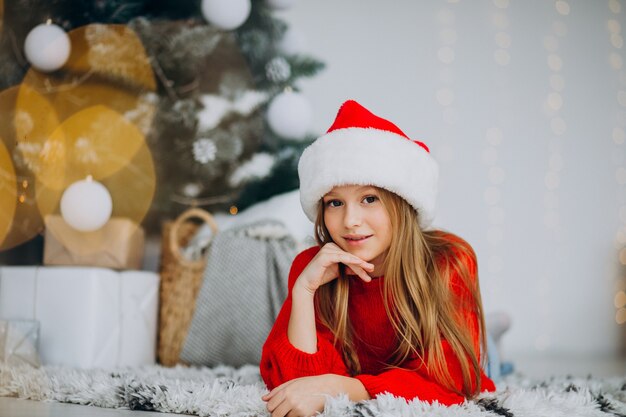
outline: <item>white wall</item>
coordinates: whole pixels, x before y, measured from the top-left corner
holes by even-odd
[[[318,76],[299,84],[315,110],[313,131],[320,133],[329,127],[342,100],[353,98],[383,117],[391,119],[413,138],[425,141],[440,164],[441,178],[436,224],[467,238],[477,252],[485,310],[508,310],[514,324],[504,340],[504,351],[609,355],[626,344],[626,324],[617,324],[621,299],[615,295],[626,288],[626,268],[618,261],[621,248],[623,265],[626,261],[626,146],[623,135],[626,124],[626,77],[622,34],[626,29],[626,1],[569,0],[565,1],[448,1],[302,0],[281,15],[308,39],[306,51],[326,62],[328,68]]]

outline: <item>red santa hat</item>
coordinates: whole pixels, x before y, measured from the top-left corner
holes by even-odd
[[[418,211],[421,226],[425,228],[431,224],[434,216],[438,175],[438,164],[431,155],[428,147],[422,142],[412,140],[393,123],[375,115],[355,101],[349,100],[341,106],[334,122],[327,132],[305,149],[300,159],[298,169],[300,184],[300,198],[303,209],[309,219],[315,221],[319,200],[335,186],[346,185],[371,185],[386,189],[402,197]]]

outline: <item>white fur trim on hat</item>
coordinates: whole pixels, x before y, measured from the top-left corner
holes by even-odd
[[[434,217],[438,175],[438,165],[429,152],[416,143],[395,133],[379,129],[354,127],[335,130],[323,135],[305,149],[300,159],[298,169],[300,181],[300,200],[304,211],[309,219],[314,222],[316,218],[319,200],[335,186],[346,185],[371,185],[386,189],[402,197],[418,211],[421,227],[425,228],[430,225]]]

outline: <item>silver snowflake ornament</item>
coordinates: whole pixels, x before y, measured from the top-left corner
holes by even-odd
[[[275,82],[283,82],[287,80],[291,75],[291,67],[285,58],[279,56],[272,59],[266,65],[266,75],[269,80]]]
[[[201,164],[205,164],[216,159],[217,147],[214,141],[210,139],[206,138],[202,138],[197,140],[193,144],[193,155],[195,160]]]

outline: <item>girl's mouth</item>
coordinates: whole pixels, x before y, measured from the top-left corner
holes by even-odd
[[[348,236],[344,237],[344,238],[349,245],[359,245],[361,244],[371,237],[373,235],[368,235],[366,236]]]

